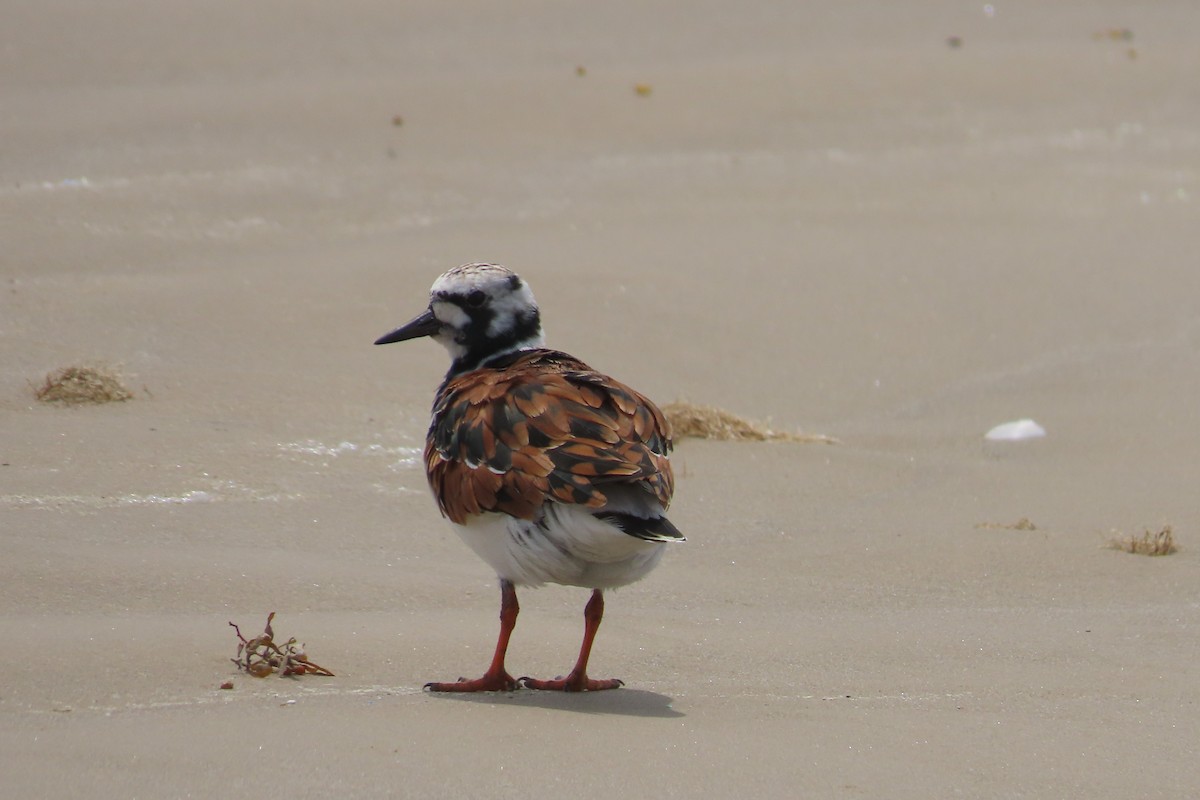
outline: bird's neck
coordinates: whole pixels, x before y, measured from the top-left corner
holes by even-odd
[[[452,349],[452,364],[446,376],[447,381],[461,374],[485,367],[490,363],[520,351],[545,347],[545,339],[539,325],[536,330],[520,337],[491,338],[477,343],[473,346],[459,346],[456,353]]]

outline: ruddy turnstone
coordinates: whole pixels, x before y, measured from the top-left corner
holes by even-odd
[[[439,692],[507,691],[522,686],[536,689],[583,691],[619,688],[621,680],[590,680],[585,669],[604,610],[603,590],[636,582],[659,564],[666,544],[685,540],[665,515],[674,487],[668,455],[672,447],[670,425],[650,399],[565,353],[545,348],[539,310],[529,286],[516,274],[502,266],[476,263],[453,268],[434,281],[427,310],[374,343],[385,344],[429,336],[447,348],[453,363],[436,394],[424,454],[429,483],[442,513],[465,542],[499,574],[501,592],[500,633],[491,665],[480,679],[429,683],[426,689]],[[585,629],[578,660],[569,675],[552,680],[514,679],[505,669],[505,654],[519,611],[515,586],[538,586],[548,582],[593,589],[584,611]]]

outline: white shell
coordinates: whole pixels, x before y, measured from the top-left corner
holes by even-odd
[[[993,441],[1019,441],[1028,439],[1044,437],[1046,433],[1045,429],[1034,420],[1026,418],[998,425],[988,431],[985,435],[985,439]]]

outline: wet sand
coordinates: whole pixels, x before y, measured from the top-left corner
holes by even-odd
[[[1200,790],[1197,656],[1200,450],[1200,278],[1194,250],[1200,180],[1199,11],[1187,2],[950,3],[688,4],[409,3],[93,4],[69,0],[7,9],[0,40],[0,632],[0,769],[7,796],[592,797],[1190,797]],[[610,594],[591,669],[627,686],[595,695],[428,696],[420,685],[483,671],[495,640],[496,580],[441,522],[416,458],[446,354],[430,342],[375,348],[369,343],[416,312],[442,270],[475,259],[505,263],[532,283],[552,342],[664,403],[682,398],[840,440],[837,445],[679,441],[673,521],[690,537],[644,582]],[[582,589],[526,590],[509,660],[514,673],[551,677],[570,668],[582,629]],[[253,679],[236,673],[231,619],[256,632],[267,612],[337,678]],[[32,389],[51,370],[81,362],[116,366],[136,396],[127,403],[64,409],[35,402]],[[1172,525],[1180,552],[1140,558],[1105,547],[1112,536]],[[985,443],[989,427],[1028,416],[1048,430],[1034,442]]]

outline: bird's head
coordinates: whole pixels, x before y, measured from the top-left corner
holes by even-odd
[[[429,336],[447,348],[452,360],[451,375],[477,368],[490,358],[519,350],[543,346],[544,342],[538,306],[528,285],[515,273],[501,265],[474,263],[454,268],[440,276],[431,287],[429,306],[425,311],[401,327],[379,338],[374,344],[385,344]]]

